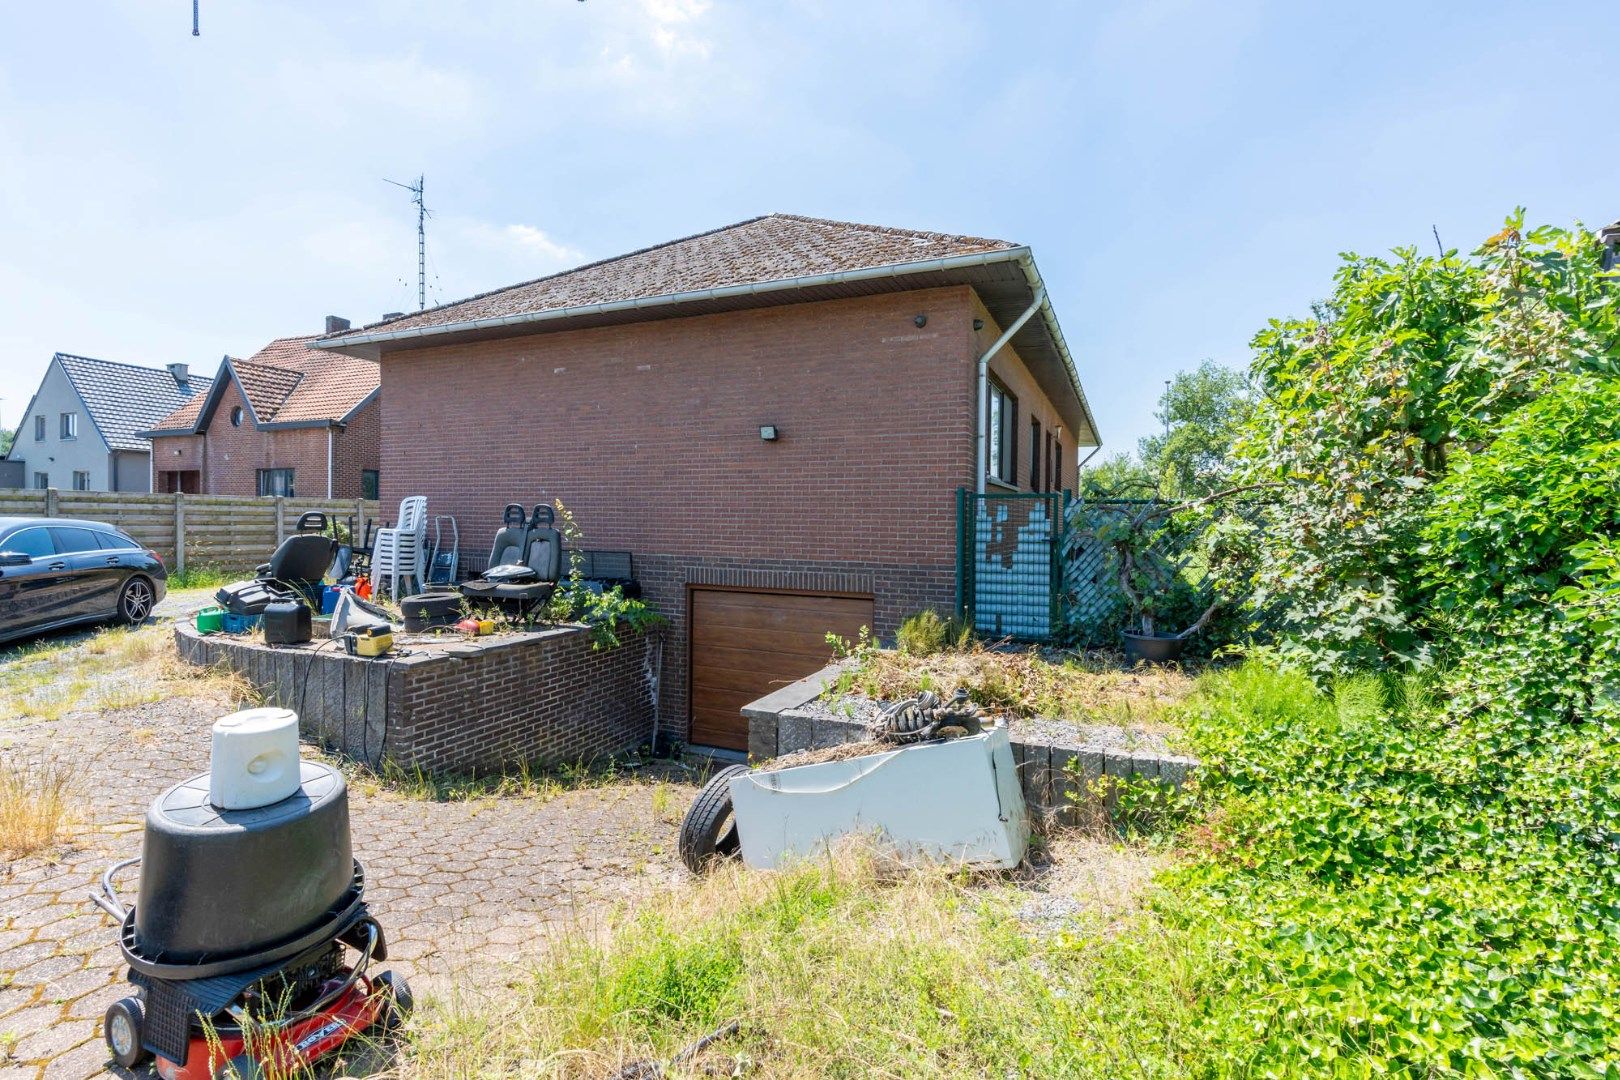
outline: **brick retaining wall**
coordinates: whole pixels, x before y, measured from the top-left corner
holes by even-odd
[[[574,625],[484,640],[407,643],[399,655],[376,659],[348,657],[335,642],[273,648],[246,636],[201,635],[184,623],[174,631],[182,659],[201,666],[222,663],[241,673],[269,703],[298,711],[301,734],[378,769],[385,763],[446,773],[486,772],[517,765],[588,761],[633,749],[652,737],[653,705],[649,662],[661,646],[660,637],[623,632],[619,648],[593,649],[590,632]]]

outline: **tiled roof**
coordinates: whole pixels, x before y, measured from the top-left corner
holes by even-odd
[[[201,401],[212,384],[212,377],[192,375],[181,385],[168,369],[138,366],[61,353],[54,357],[83,400],[94,423],[111,450],[150,450],[148,441],[138,437],[137,432],[150,428],[155,420],[174,410],[184,402]]]
[[[226,359],[260,424],[339,422],[379,386],[379,368],[375,362],[308,348],[314,335],[277,339],[246,359]],[[182,406],[154,425],[154,430],[194,430],[207,421],[201,401]]]
[[[775,213],[637,251],[334,336],[385,329],[390,331],[422,328],[704,290],[1010,249],[1019,246],[1002,240],[891,228]]]

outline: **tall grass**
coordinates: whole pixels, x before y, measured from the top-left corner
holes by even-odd
[[[899,872],[868,853],[845,852],[834,858],[781,873],[756,873],[733,867],[600,927],[583,926],[556,938],[520,973],[487,992],[463,985],[418,1020],[396,1075],[416,1079],[476,1076],[602,1077],[640,1059],[666,1063],[699,1038],[735,1022],[740,1026],[688,1064],[692,1075],[758,1075],[775,1077],[1184,1075],[1197,1057],[1200,977],[1213,937],[1164,934],[1148,914],[1092,911],[1061,931],[1030,933],[1015,913],[1031,895],[1004,881],[966,877],[943,869]]]
[[[23,765],[7,757],[0,757],[0,852],[11,858],[21,857],[49,847],[54,844],[73,813],[77,797],[73,770],[66,764],[47,761],[32,765]]]
[[[167,580],[167,587],[171,590],[217,589],[221,586],[240,579],[247,573],[250,577],[251,571],[233,571],[223,566],[203,564],[205,565],[189,565],[183,570],[170,571]]]

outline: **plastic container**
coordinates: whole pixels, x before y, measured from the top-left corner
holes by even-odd
[[[215,606],[208,606],[196,612],[196,628],[199,633],[206,634],[220,632],[223,628],[225,613],[223,608]]]
[[[234,634],[240,634],[247,633],[257,628],[262,621],[262,615],[242,615],[224,611],[222,628],[225,633]]]
[[[263,807],[222,811],[210,802],[210,774],[201,774],[163,793],[151,804],[146,817],[138,898],[133,915],[133,955],[164,964],[195,964],[239,957],[248,961],[330,920],[354,889],[357,871],[352,857],[346,785],[341,774],[327,765],[303,761],[296,795]]]
[[[298,601],[278,601],[267,606],[263,615],[265,640],[267,644],[297,644],[308,642],[312,636],[312,621],[309,607]]]
[[[220,718],[212,726],[212,749],[210,767],[210,801],[215,807],[226,810],[249,809],[277,802],[294,795],[300,784],[298,717],[291,709],[264,707],[236,712]]]
[[[845,760],[739,774],[729,782],[743,860],[753,869],[773,869],[785,861],[812,858],[842,836],[867,835],[902,858],[1005,868],[1017,867],[1026,853],[1031,826],[1004,723],[983,734],[939,743],[924,744]]]
[[[335,609],[343,587],[338,585],[325,585],[322,593],[320,615],[330,615]]]

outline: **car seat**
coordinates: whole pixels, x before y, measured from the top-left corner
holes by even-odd
[[[301,598],[320,610],[319,588],[323,577],[332,564],[339,546],[337,540],[324,533],[327,527],[326,514],[310,511],[299,518],[295,534],[282,540],[268,562],[257,566],[255,579],[228,584],[216,592],[216,601],[233,614],[256,615],[272,602]]]
[[[497,532],[491,551],[491,565],[478,579],[461,584],[460,591],[470,602],[495,607],[529,627],[552,595],[560,578],[562,541],[560,533],[554,526],[555,514],[550,506],[537,503],[527,524],[520,530],[515,523],[522,515],[522,507],[511,503],[503,513],[503,528]]]

